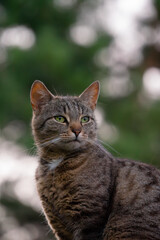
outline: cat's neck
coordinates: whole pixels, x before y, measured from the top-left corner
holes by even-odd
[[[40,159],[43,159],[43,161],[50,163],[51,161],[59,159],[63,159],[65,157],[65,153],[61,151],[57,151],[56,149],[51,150],[53,149],[51,149],[42,148],[38,150],[38,154]]]
[[[91,143],[87,144],[82,148],[74,149],[70,151],[67,151],[54,148],[48,149],[50,148],[42,148],[38,150],[38,154],[40,159],[44,159],[42,160],[49,163],[54,161],[55,160],[66,159],[76,157],[82,154],[87,153],[93,150],[94,147],[95,149],[96,142],[95,144]],[[101,147],[100,144],[99,147]]]

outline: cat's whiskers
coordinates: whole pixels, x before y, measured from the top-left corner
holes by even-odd
[[[87,142],[93,145],[93,144],[99,146],[101,149],[102,147],[102,145],[98,143],[98,139],[97,138],[93,140],[88,138],[89,139],[86,139]],[[109,153],[107,150],[107,149],[105,150]]]
[[[49,140],[50,141],[44,141],[44,142],[39,144],[41,148],[42,147],[45,147],[50,145],[51,144],[55,144],[61,140],[60,136],[59,138],[58,136],[57,138]]]
[[[88,139],[88,135],[86,134],[84,134],[80,137],[82,137],[82,139]]]
[[[117,151],[109,144],[105,143],[101,140],[97,138],[95,140],[89,139],[86,140],[92,144],[95,144],[99,146],[101,146],[100,142],[101,144],[102,142],[104,146],[105,146],[116,153],[118,155],[122,155]]]
[[[97,138],[97,141],[101,143],[105,146],[107,147],[118,155],[120,156],[122,155],[109,144]]]
[[[61,135],[60,133],[60,137],[66,137],[70,136],[66,133],[62,133]]]
[[[96,143],[96,141],[89,138],[86,138],[85,140],[90,143],[92,144]]]
[[[37,145],[33,144],[33,147],[29,148],[25,150],[24,149],[25,154],[26,154],[29,155],[27,154],[35,156],[38,155],[36,153],[37,151],[36,146]]]
[[[61,139],[70,139],[72,137],[68,136],[61,136]]]
[[[42,140],[41,143],[45,143],[44,142],[52,140],[52,139],[56,137],[53,136],[49,136],[51,137],[48,137]]]

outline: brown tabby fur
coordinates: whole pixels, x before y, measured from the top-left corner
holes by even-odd
[[[99,89],[99,83],[95,82],[78,97],[67,97],[53,96],[47,89],[44,84],[39,81],[35,81],[31,90],[31,102],[33,110],[33,116],[32,125],[34,138],[38,148],[39,160],[39,165],[36,172],[36,176],[37,188],[45,215],[51,228],[58,239],[65,240],[100,240],[131,239],[138,240],[142,239],[147,240],[160,240],[160,171],[152,166],[146,164],[128,160],[115,158],[109,153],[99,144],[96,138],[96,124],[94,116],[94,111],[98,97]],[[54,116],[64,116],[66,120],[64,123],[57,122]],[[83,123],[79,120],[84,116],[90,116],[89,122]]]

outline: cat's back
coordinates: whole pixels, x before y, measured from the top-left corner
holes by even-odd
[[[112,236],[118,236],[120,237],[115,239],[125,238],[130,239],[160,239],[160,171],[152,166],[142,163],[131,161],[126,159],[122,160],[117,158],[117,163],[119,166],[117,170],[117,174],[115,184],[114,196],[112,205],[112,209],[106,229],[108,240]]]
[[[160,204],[160,170],[150,165],[144,163],[132,161],[127,159],[117,159],[118,169],[115,183],[116,195],[121,202],[121,204],[128,205],[128,204],[133,205],[137,205],[140,207],[141,204],[147,206],[147,203],[159,202]]]

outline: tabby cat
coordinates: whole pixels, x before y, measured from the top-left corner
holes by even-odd
[[[96,136],[96,132],[97,128],[94,113],[99,93],[99,84],[97,81],[91,84],[79,97],[75,96],[54,96],[41,81],[35,81],[32,86],[31,91],[31,102],[33,110],[32,129],[39,156],[39,165],[36,172],[36,182],[39,195],[46,218],[57,239],[64,240],[113,240],[118,239],[151,240],[155,239],[160,240],[160,171],[152,166],[146,164],[124,159],[115,158],[102,147],[98,142]]]

